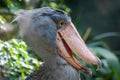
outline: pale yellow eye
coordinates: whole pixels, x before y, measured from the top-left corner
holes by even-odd
[[[65,21],[64,20],[60,20],[58,24],[61,28],[63,25],[65,25]]]

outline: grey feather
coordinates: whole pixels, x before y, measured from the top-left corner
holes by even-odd
[[[42,58],[45,62],[42,66],[32,74],[25,79],[28,80],[80,80],[79,72],[70,65],[62,58],[59,56],[57,50],[55,41],[56,39],[56,33],[58,25],[56,23],[53,19],[53,17],[55,18],[56,16],[56,21],[62,19],[60,18],[67,19],[65,20],[69,22],[71,21],[68,15],[62,11],[53,9],[46,7],[42,8],[33,10],[23,10],[18,12],[16,17],[15,21],[17,21],[20,28],[20,34],[21,36],[24,40],[33,50],[38,56]],[[61,16],[63,17],[60,17]]]

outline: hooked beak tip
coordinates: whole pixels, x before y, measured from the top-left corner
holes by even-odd
[[[100,70],[99,69],[102,65],[100,59],[94,55],[93,54],[88,48],[85,44],[84,42],[77,31],[73,24],[69,24],[71,25],[68,25],[64,28],[62,28],[57,31],[57,35],[56,42],[57,46],[61,52],[59,54],[70,64],[75,68],[78,70],[82,70],[81,71],[86,73],[92,75],[92,71],[88,69],[81,65],[79,61],[74,59],[74,56],[72,52],[75,52],[76,56],[77,55],[83,60],[88,63],[97,64],[98,66],[96,70]],[[68,56],[69,58],[69,59],[67,58]]]
[[[98,65],[96,71],[97,71],[102,67],[102,63],[100,59],[97,57],[96,57],[98,61]]]

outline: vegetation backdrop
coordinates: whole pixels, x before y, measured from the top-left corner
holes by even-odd
[[[91,1],[87,0],[69,0],[71,1],[65,0],[0,0],[0,80],[24,80],[27,76],[28,75],[37,69],[42,63],[42,59],[38,58],[34,53],[18,35],[18,29],[19,29],[15,22],[11,24],[11,22],[15,16],[14,17],[15,12],[21,9],[31,9],[43,7],[48,6],[54,8],[61,9],[65,11],[69,14],[70,14],[75,25],[81,35],[88,46],[93,52],[96,55],[101,59],[103,66],[97,71],[95,71],[96,67],[97,66],[89,65],[85,63],[83,64],[90,68],[91,68],[93,72],[93,75],[89,75],[82,73],[81,72],[81,76],[82,80],[120,80],[120,40],[120,32],[119,34],[120,29],[119,22],[120,18],[119,13],[120,5],[119,7],[120,1],[118,0],[114,0],[114,2],[111,0],[105,0],[107,1],[99,0],[95,0]]]

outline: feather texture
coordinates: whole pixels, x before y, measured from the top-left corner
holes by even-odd
[[[78,71],[71,66],[63,59],[59,57],[58,56],[56,64],[54,66],[56,67],[51,67],[46,64],[41,65],[38,69],[39,70],[37,70],[32,74],[25,79],[28,80],[80,80],[80,78],[79,71]]]

